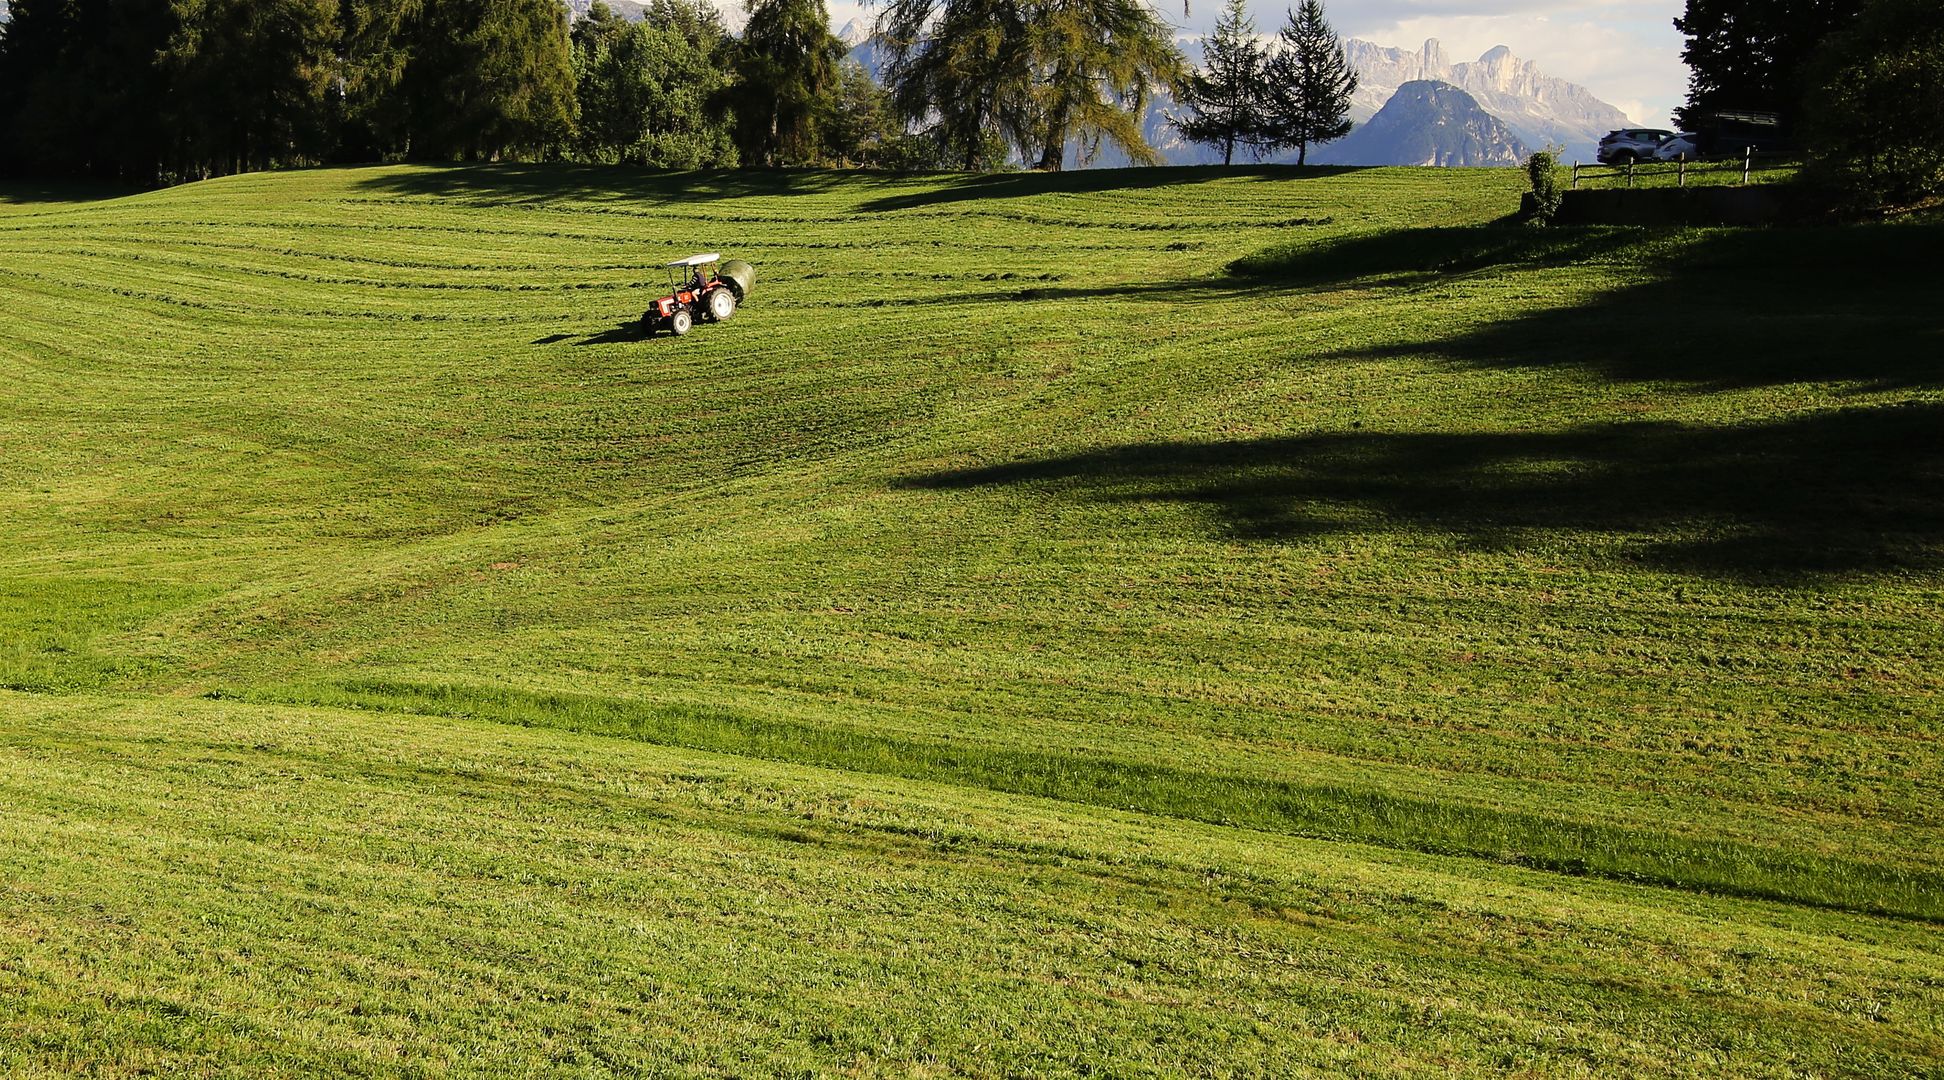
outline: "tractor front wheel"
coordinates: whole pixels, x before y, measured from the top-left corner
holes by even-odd
[[[686,309],[674,312],[669,318],[669,329],[676,337],[685,335],[693,328],[693,315]]]
[[[709,317],[716,322],[726,321],[734,315],[737,305],[736,297],[726,285],[715,289],[707,296],[706,305]]]

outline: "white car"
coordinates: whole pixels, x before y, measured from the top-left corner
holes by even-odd
[[[1622,165],[1637,161],[1653,160],[1663,141],[1673,136],[1673,132],[1661,129],[1632,128],[1610,131],[1600,142],[1596,156],[1600,163],[1612,165]]]
[[[1654,153],[1655,159],[1662,161],[1675,161],[1683,158],[1692,161],[1702,158],[1702,137],[1694,133],[1677,133],[1661,143]]]

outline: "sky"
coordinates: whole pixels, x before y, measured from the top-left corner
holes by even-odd
[[[1642,124],[1669,125],[1671,113],[1685,98],[1687,70],[1678,57],[1683,41],[1671,22],[1684,8],[1683,0],[1380,0],[1325,0],[1328,16],[1341,35],[1416,51],[1427,38],[1438,38],[1452,62],[1472,60],[1496,45],[1506,45],[1520,58],[1536,62],[1542,71],[1580,84]],[[1158,0],[1162,16],[1193,35],[1209,30],[1222,0],[1191,0],[1187,18],[1173,0]],[[1290,0],[1249,0],[1258,29],[1271,34],[1284,23]],[[827,0],[835,28],[857,17],[869,23],[881,6],[850,0]]]

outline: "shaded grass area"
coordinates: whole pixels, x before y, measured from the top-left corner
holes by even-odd
[[[254,690],[233,696],[252,701],[477,719],[635,739],[659,744],[858,772],[978,787],[1204,822],[1433,853],[1478,857],[1537,869],[1932,921],[1944,921],[1944,876],[1900,867],[1696,836],[1596,825],[1449,800],[1431,801],[1383,792],[1281,782],[1197,770],[970,742],[934,742],[789,721],[722,709],[452,684],[429,685],[361,679],[336,685]]]
[[[901,483],[926,490],[958,490],[1028,485],[1067,497],[1111,502],[1180,503],[1205,508],[1223,535],[1240,540],[1285,543],[1338,531],[1374,528],[1451,533],[1475,549],[1510,549],[1563,532],[1595,534],[1604,541],[1606,557],[1679,571],[1769,582],[1854,574],[1930,572],[1944,565],[1944,404],[1914,399],[1904,405],[1820,412],[1774,423],[1709,427],[1639,424],[1527,434],[1397,434],[1362,432],[1216,443],[1152,443],[908,477]]]
[[[1479,366],[1578,368],[1615,380],[1692,383],[1716,388],[1847,380],[1886,389],[1944,386],[1944,325],[1936,315],[1935,252],[1944,249],[1944,228],[1929,223],[1838,228],[1673,230],[1642,228],[1476,228],[1414,229],[1275,246],[1234,261],[1229,267],[1239,278],[1319,288],[1367,277],[1407,287],[1443,275],[1600,265],[1617,270],[1620,283],[1574,303],[1548,306],[1453,331],[1334,354],[1341,358],[1432,355]]]

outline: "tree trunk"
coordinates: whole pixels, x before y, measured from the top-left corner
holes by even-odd
[[[1056,125],[1048,134],[1046,145],[1037,167],[1041,171],[1061,171],[1064,163],[1064,139],[1063,125]]]
[[[1297,164],[1300,167],[1306,165],[1307,140],[1298,142],[1299,154],[1299,158]]]
[[[1043,171],[1062,171],[1064,162],[1066,137],[1068,128],[1069,109],[1063,104],[1049,117],[1046,144],[1037,168]]]
[[[1225,142],[1224,166],[1228,167],[1232,165],[1232,159],[1235,142],[1235,132],[1232,130],[1228,132]]]

